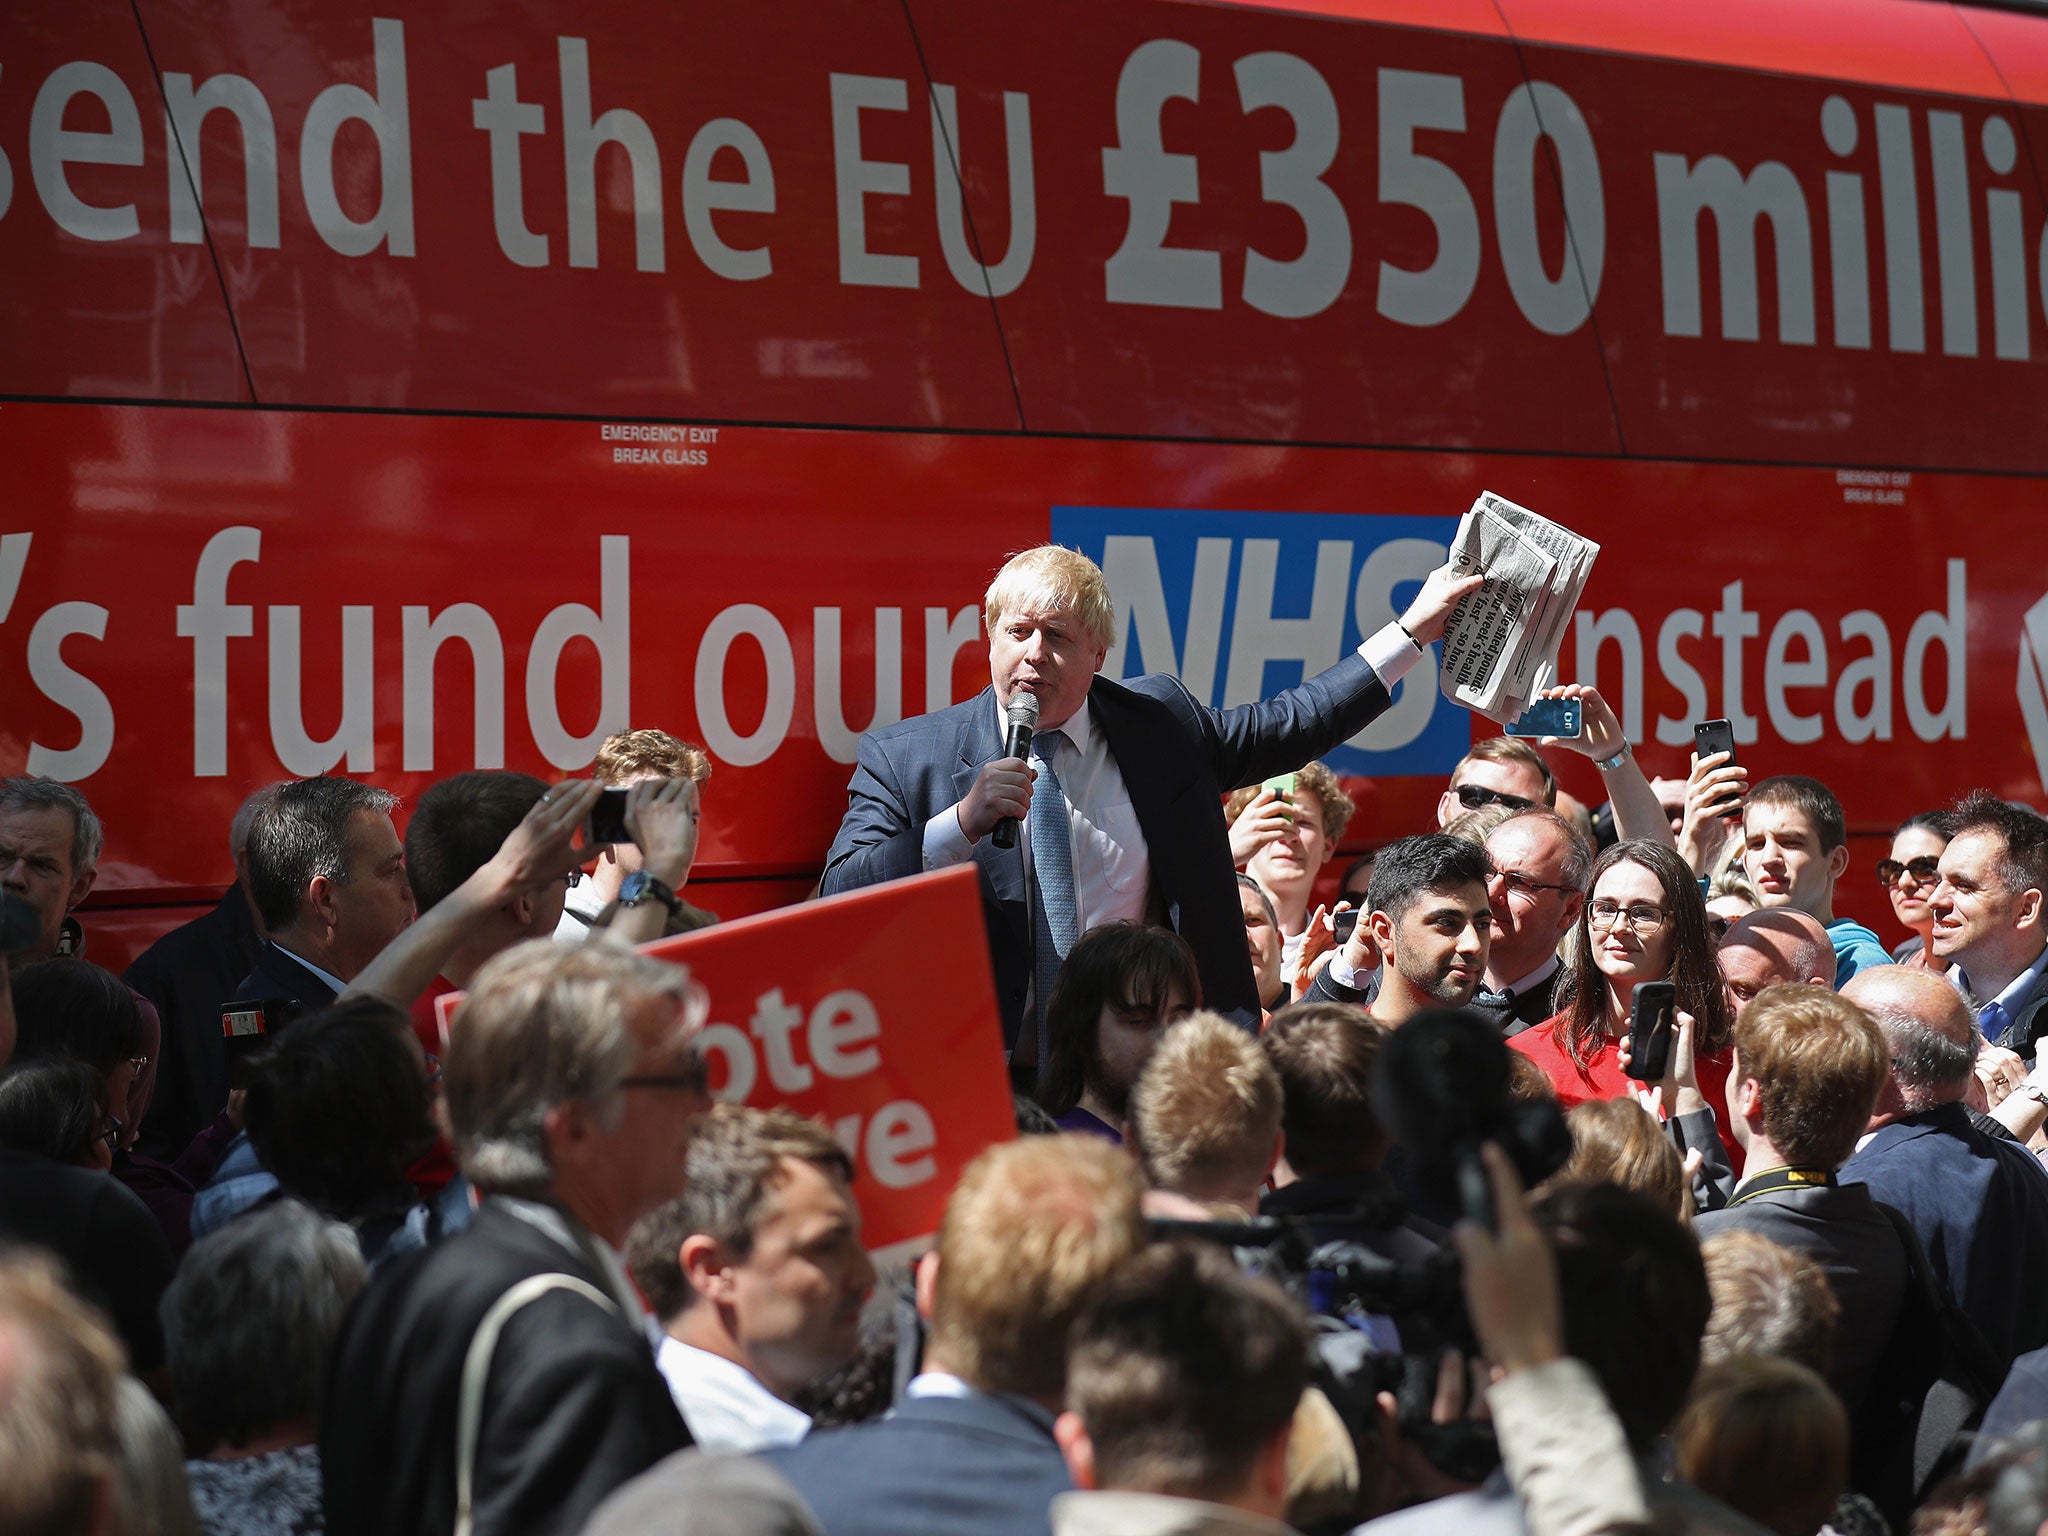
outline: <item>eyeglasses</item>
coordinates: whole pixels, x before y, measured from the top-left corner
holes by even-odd
[[[1912,883],[1917,886],[1936,882],[1938,878],[1938,855],[1923,855],[1904,863],[1888,858],[1878,862],[1876,872],[1881,885],[1888,888],[1896,885],[1901,875],[1910,875]]]
[[[1516,810],[1531,809],[1536,803],[1525,798],[1491,790],[1479,785],[1464,784],[1455,786],[1454,792],[1466,810],[1477,810],[1492,804],[1498,804]]]
[[[1589,925],[1596,930],[1610,930],[1624,917],[1635,932],[1643,936],[1655,932],[1669,920],[1669,913],[1662,908],[1648,902],[1634,903],[1624,907],[1610,899],[1600,899],[1589,903],[1587,910]]]
[[[126,1058],[129,1065],[133,1068],[138,1077],[148,1066],[151,1059],[146,1053]]]
[[[1571,894],[1576,888],[1567,884],[1544,883],[1518,871],[1495,869],[1490,872],[1490,878],[1499,878],[1507,887],[1509,891],[1520,894],[1533,900],[1536,892],[1547,891]]]
[[[708,1083],[708,1070],[701,1065],[685,1071],[663,1074],[635,1074],[622,1079],[618,1085],[622,1088],[643,1088],[660,1090],[701,1093],[706,1090]]]

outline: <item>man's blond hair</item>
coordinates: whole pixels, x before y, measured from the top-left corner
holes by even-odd
[[[997,573],[984,595],[984,620],[992,637],[1006,613],[1025,609],[1071,612],[1084,633],[1106,649],[1114,643],[1114,608],[1105,578],[1099,567],[1087,557],[1065,546],[1045,545],[1013,555]]]
[[[1191,1014],[1165,1032],[1144,1069],[1131,1098],[1136,1151],[1150,1184],[1200,1200],[1228,1191],[1256,1188],[1268,1171],[1282,1123],[1283,1088],[1275,1067],[1252,1035],[1212,1011]]]
[[[1343,790],[1336,774],[1320,761],[1312,760],[1296,770],[1296,788],[1313,793],[1322,808],[1322,825],[1328,845],[1334,850],[1355,813],[1356,804]],[[1226,819],[1233,822],[1260,792],[1263,785],[1249,785],[1234,791],[1225,803]]]
[[[593,764],[593,777],[610,787],[649,775],[667,779],[686,777],[700,785],[712,774],[711,760],[703,748],[651,727],[617,732],[602,743]]]
[[[932,1319],[932,1354],[980,1391],[1055,1400],[1064,1394],[1068,1335],[1076,1318],[1112,1273],[1145,1243],[1140,1207],[1141,1187],[1128,1158],[1096,1137],[1064,1135],[1029,1137],[991,1147],[971,1163],[948,1201],[938,1240],[938,1265]]]

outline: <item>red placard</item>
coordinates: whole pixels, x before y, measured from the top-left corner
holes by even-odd
[[[853,1157],[866,1245],[875,1252],[918,1242],[936,1232],[948,1194],[973,1156],[1016,1132],[974,869],[962,866],[784,909],[642,946],[642,953],[685,966],[711,997],[710,1019],[699,1038],[712,1069],[712,1092],[723,1100],[793,1110],[826,1123]],[[460,1028],[456,1013],[465,994],[451,991],[435,1000],[442,1037]]]
[[[1014,1136],[1014,1110],[1006,1076],[975,869],[963,866],[773,912],[645,946],[645,953],[686,966],[711,996],[711,1021],[700,1036],[716,1096],[731,1101],[788,1108],[827,1123],[854,1159],[866,1244],[872,1251],[891,1248],[935,1234],[948,1196],[967,1164],[985,1147]]]

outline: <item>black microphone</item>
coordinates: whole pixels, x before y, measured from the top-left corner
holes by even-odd
[[[1033,693],[1019,691],[1013,693],[1007,707],[1007,731],[1004,756],[1012,758],[1027,759],[1039,712],[1039,701]],[[994,846],[1001,849],[1011,849],[1017,845],[1019,822],[1018,818],[1003,818],[996,824],[992,836]]]

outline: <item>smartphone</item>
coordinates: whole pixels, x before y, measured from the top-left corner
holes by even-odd
[[[1736,763],[1734,734],[1729,720],[1722,718],[1696,722],[1694,727],[1696,756],[1703,761],[1713,755],[1727,753],[1729,764]],[[1741,796],[1731,794],[1718,801],[1715,808],[1720,814],[1731,814],[1741,808]]]
[[[1630,1041],[1631,1062],[1628,1071],[1630,1077],[1648,1083],[1660,1082],[1669,1070],[1675,1011],[1675,985],[1668,980],[1638,983],[1633,996]]]
[[[1521,715],[1506,725],[1505,734],[1515,737],[1575,739],[1582,735],[1582,707],[1579,700],[1564,698],[1533,700]]]
[[[626,827],[625,814],[628,790],[624,788],[605,788],[592,808],[584,833],[584,843],[631,843],[635,840]]]
[[[1332,919],[1336,944],[1341,946],[1348,942],[1359,921],[1361,914],[1360,910],[1353,908],[1339,911],[1334,914]]]
[[[1265,779],[1259,788],[1269,790],[1275,795],[1280,807],[1291,819],[1294,812],[1294,796],[1298,775],[1292,771]]]

